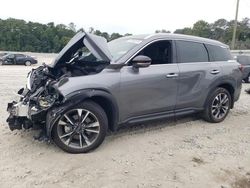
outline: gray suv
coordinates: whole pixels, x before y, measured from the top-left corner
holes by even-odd
[[[130,36],[117,39],[107,43],[104,38],[91,34],[86,33],[82,31],[75,35],[71,40],[62,50],[51,65],[43,65],[33,70],[28,74],[27,85],[18,91],[21,100],[9,103],[7,109],[10,114],[7,121],[11,130],[17,129],[40,128],[44,131],[45,136],[66,152],[79,153],[87,152],[99,146],[103,141],[108,129],[114,131],[120,126],[153,120],[196,113],[200,113],[205,120],[214,123],[223,121],[234,104],[239,99],[242,75],[241,68],[237,62],[232,59],[228,46],[216,41],[197,37],[172,34],[161,34]]]

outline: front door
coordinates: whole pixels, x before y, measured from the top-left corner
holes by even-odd
[[[177,64],[172,63],[172,41],[159,41],[153,43],[142,50],[137,55],[146,55],[152,59],[152,63],[149,67],[145,68],[134,69],[130,63],[126,66],[121,69],[120,102],[119,100],[121,116],[120,119],[121,122],[125,121],[129,119],[147,115],[173,113],[175,108],[176,103],[177,87],[177,83],[179,72]]]
[[[11,54],[7,56],[5,62],[5,64],[15,64],[15,55],[13,54]]]

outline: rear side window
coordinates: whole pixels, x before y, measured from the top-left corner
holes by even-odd
[[[205,44],[207,48],[209,53],[210,61],[225,61],[232,60],[232,57],[230,52],[228,48],[224,47],[218,46],[213,45]]]
[[[176,41],[176,45],[178,54],[178,62],[180,63],[197,62],[208,62],[209,60],[207,51],[204,45],[205,44],[195,42],[185,41]]]

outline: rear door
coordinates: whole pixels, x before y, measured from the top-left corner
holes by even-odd
[[[209,62],[209,57],[208,52],[204,44],[192,41],[176,40],[177,58],[178,65],[180,72],[178,83],[178,89],[176,109],[176,113],[184,111],[190,111],[202,109],[204,103],[206,99],[209,88],[212,82],[221,74],[221,70],[219,66],[213,66],[211,62]]]
[[[21,54],[16,54],[15,57],[15,63],[19,65],[22,64],[24,64],[26,58],[25,55]]]

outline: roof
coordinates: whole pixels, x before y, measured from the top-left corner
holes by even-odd
[[[132,38],[143,39],[154,40],[166,38],[166,39],[183,40],[189,40],[191,41],[205,43],[213,45],[217,45],[225,47],[229,47],[227,45],[215,40],[205,38],[201,37],[194,36],[188,35],[179,34],[165,33],[154,33],[156,34],[151,34],[137,35],[129,36]]]

